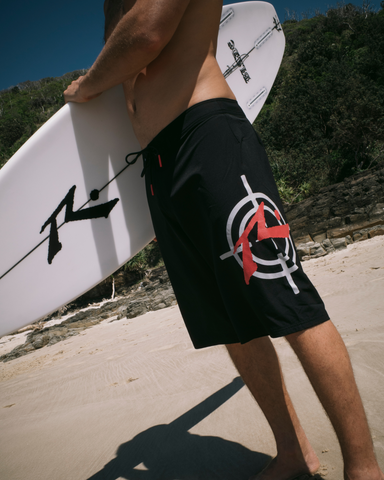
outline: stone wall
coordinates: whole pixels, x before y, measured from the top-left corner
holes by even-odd
[[[347,246],[347,244],[384,234],[384,162],[381,162],[377,167],[353,176],[340,183],[322,189],[318,195],[309,198],[299,203],[285,206],[287,218],[299,255],[303,259],[317,257]]]

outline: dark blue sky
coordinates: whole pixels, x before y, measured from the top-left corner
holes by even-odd
[[[27,80],[36,80],[50,76],[55,77],[74,70],[90,67],[103,45],[103,6],[104,0],[66,0],[65,2],[48,0],[20,0],[2,2],[0,18],[0,90],[10,87]],[[282,22],[286,17],[286,9],[300,13],[318,9],[325,12],[328,7],[338,3],[327,0],[276,0],[272,2]],[[361,0],[351,0],[352,4],[361,5]],[[224,4],[239,3],[234,0],[226,0]],[[373,2],[378,7],[381,1],[377,0]]]

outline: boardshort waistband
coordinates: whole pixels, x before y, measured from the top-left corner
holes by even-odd
[[[220,114],[231,115],[246,119],[244,112],[235,100],[227,98],[213,98],[194,104],[177,117],[154,137],[154,138],[148,145],[146,149],[156,148],[162,151],[167,151],[172,150],[178,147],[177,142],[177,138],[181,139],[187,134],[199,125],[213,116]]]

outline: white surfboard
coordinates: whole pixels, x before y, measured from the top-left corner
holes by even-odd
[[[154,236],[145,195],[144,182],[140,175],[142,167],[141,160],[128,168],[125,158],[128,153],[140,150],[127,115],[121,86],[112,89],[87,104],[68,104],[59,111],[28,140],[0,171],[0,335],[6,334],[47,315],[81,295],[110,275],[145,246]],[[224,7],[220,31],[217,57],[221,68],[245,113],[251,121],[255,119],[271,88],[283,55],[285,41],[274,8],[269,4],[262,2],[248,2]]]
[[[223,11],[221,19],[216,57],[226,80],[236,96],[237,100],[250,122],[254,121],[261,109],[272,87],[281,63],[285,47],[285,39],[280,22],[273,6],[265,2],[244,2],[223,7]]]

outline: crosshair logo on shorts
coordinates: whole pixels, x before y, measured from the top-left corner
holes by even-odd
[[[266,195],[259,192],[254,194],[244,174],[241,178],[247,194],[232,210],[227,221],[226,232],[229,247],[229,251],[220,256],[221,260],[225,260],[233,256],[244,271],[244,280],[248,285],[252,276],[266,280],[270,280],[285,277],[294,293],[298,294],[299,290],[292,277],[292,273],[298,269],[296,262],[296,254],[292,240],[289,234],[289,226],[285,222],[276,204]]]

